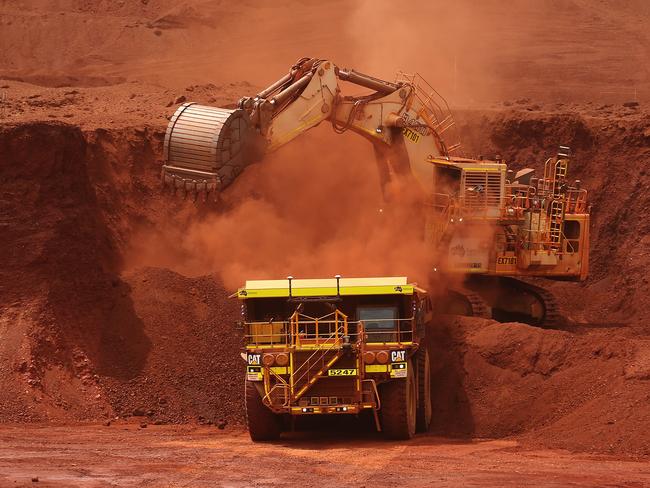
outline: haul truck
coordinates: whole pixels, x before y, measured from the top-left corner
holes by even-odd
[[[236,294],[242,302],[246,367],[245,391],[247,422],[252,441],[278,440],[284,425],[290,425],[296,416],[319,415],[358,415],[365,410],[372,413],[377,429],[392,439],[409,439],[419,430],[426,431],[431,421],[430,374],[428,351],[424,345],[426,325],[432,318],[431,302],[425,291],[407,282],[406,277],[345,278],[337,277],[330,279],[296,279],[249,281]]]

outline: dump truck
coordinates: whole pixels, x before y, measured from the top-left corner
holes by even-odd
[[[283,430],[291,428],[292,421],[301,416],[346,415],[357,416],[366,411],[372,414],[377,429],[391,439],[410,439],[416,432],[428,430],[432,414],[429,356],[426,346],[426,327],[432,318],[432,305],[426,291],[402,277],[347,278],[337,277],[328,279],[307,279],[249,280],[235,293],[242,303],[243,353],[246,363],[245,397],[248,428],[253,441],[278,440]]]
[[[340,67],[328,60],[303,57],[281,78],[252,97],[243,97],[231,108],[211,107],[189,102],[180,106],[170,120],[164,142],[163,183],[175,191],[207,198],[228,187],[247,166],[325,121],[339,134],[349,130],[368,140],[374,148],[376,167],[388,209],[397,197],[387,190],[396,186],[407,189],[409,202],[418,202],[412,213],[422,216],[422,234],[435,258],[430,274],[445,276],[434,281],[460,283],[436,299],[442,311],[507,320],[517,320],[551,328],[561,325],[562,319],[555,296],[530,277],[580,281],[586,279],[589,269],[589,233],[590,211],[586,190],[578,181],[569,179],[570,149],[563,145],[543,164],[543,173],[527,167],[515,172],[497,155],[492,159],[461,157],[453,115],[445,99],[418,74],[397,73],[395,81],[382,80],[355,70]],[[343,89],[351,86],[370,91],[359,95],[343,95]]]

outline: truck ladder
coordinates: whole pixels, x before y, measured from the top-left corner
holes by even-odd
[[[313,384],[327,372],[330,368],[343,354],[342,349],[343,343],[347,339],[348,327],[347,316],[338,310],[321,318],[311,317],[296,312],[291,316],[292,338],[298,351],[302,346],[316,346],[315,350],[299,367],[292,371],[289,380],[291,402],[295,402],[303,396]],[[301,325],[305,326],[312,325],[314,329],[312,333],[305,332],[301,333]],[[323,325],[328,325],[327,333],[321,333]],[[301,320],[301,317],[307,318],[307,321]],[[293,353],[292,358],[296,357]]]
[[[291,398],[294,403],[298,400],[308,391],[310,387],[314,385],[318,379],[322,378],[325,373],[342,357],[342,350],[338,350],[331,359],[325,362],[324,359],[326,355],[331,349],[324,351],[316,351],[321,353],[315,358],[313,363],[310,362],[311,356],[301,367],[308,365],[303,373],[296,379],[292,379]],[[318,370],[314,372],[314,365],[318,365],[319,360],[323,364]]]
[[[568,156],[561,152],[557,157],[548,159],[545,163],[544,172],[544,176],[541,189],[544,194],[554,198],[558,198],[562,196],[564,183],[565,183],[568,170]]]
[[[265,393],[262,400],[264,404],[271,408],[279,406],[285,407],[289,406],[290,396],[290,386],[284,378],[269,368],[270,374],[269,378],[265,375],[264,387]],[[275,384],[271,387],[270,376],[273,376],[275,380]]]

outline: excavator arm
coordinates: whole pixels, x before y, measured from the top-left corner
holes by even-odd
[[[415,178],[424,192],[431,194],[433,180],[431,158],[448,156],[455,148],[446,145],[441,135],[454,124],[449,111],[443,99],[419,77],[403,75],[395,82],[384,81],[355,71],[338,67],[330,61],[304,57],[296,63],[286,75],[253,97],[242,97],[236,109],[225,109],[188,103],[180,106],[170,121],[165,138],[163,180],[167,184],[193,193],[219,191],[229,185],[247,165],[262,158],[265,154],[282,146],[324,121],[330,121],[335,131],[339,133],[350,130],[368,139],[374,145],[382,186],[397,177]],[[340,81],[370,89],[372,93],[362,96],[343,96]]]

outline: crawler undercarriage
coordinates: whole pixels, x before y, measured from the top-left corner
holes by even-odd
[[[472,276],[465,281],[462,288],[449,288],[439,302],[439,309],[442,313],[494,319],[503,322],[518,321],[545,328],[555,328],[563,326],[566,320],[562,314],[557,300],[553,294],[545,288],[524,280],[508,277],[480,276]]]

